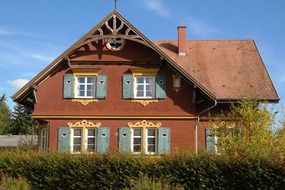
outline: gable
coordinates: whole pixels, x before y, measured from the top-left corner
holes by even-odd
[[[148,61],[162,60],[170,66],[174,70],[178,72],[195,87],[212,100],[225,101],[238,100],[242,98],[256,98],[263,101],[278,101],[279,99],[254,43],[249,41],[240,43],[232,41],[231,42],[222,40],[213,42],[203,41],[205,42],[189,41],[188,48],[189,53],[185,56],[179,56],[177,53],[177,41],[151,41],[147,38],[130,23],[115,10],[103,19],[103,20],[57,58],[41,72],[21,89],[12,96],[14,101],[22,102],[28,98],[36,100],[34,96],[37,85],[47,77],[61,65],[75,61],[84,61],[88,62],[93,61],[139,61],[141,60]],[[107,39],[117,39],[126,39],[128,48],[119,52],[106,53],[104,44]],[[129,49],[140,50],[131,55],[126,52]],[[240,71],[240,74],[235,74],[236,71],[244,67],[253,67],[249,70],[244,69]],[[225,68],[232,68],[231,72],[225,71]],[[146,52],[144,56],[139,53],[142,50]],[[253,78],[246,77],[249,73]],[[265,89],[261,88],[265,85]]]

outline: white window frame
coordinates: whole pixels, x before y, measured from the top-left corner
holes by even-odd
[[[71,141],[70,145],[71,144],[70,148],[72,153],[82,153],[83,149],[83,129],[81,128],[71,128],[71,136],[70,141]],[[77,137],[77,138],[80,137],[81,139],[81,150],[78,152],[74,152],[74,138]],[[81,131],[81,136],[76,136],[74,134],[74,129],[80,129]]]
[[[134,98],[137,99],[154,99],[155,97],[155,76],[150,76],[144,75],[146,76],[135,76],[134,79]],[[146,78],[150,78],[152,81],[152,86],[151,90],[152,92],[152,96],[147,96],[146,93],[147,89],[146,91],[146,87],[148,84],[146,82]],[[142,85],[143,85],[143,96],[137,96],[137,90],[138,92],[137,88],[139,84]],[[140,78],[144,78],[143,83],[139,83],[136,81]]]
[[[131,152],[137,154],[141,153],[143,149],[143,131],[144,133],[143,128],[134,128],[132,129],[131,130]],[[134,152],[134,138],[141,138],[141,151],[139,152]],[[135,136],[134,134],[134,130],[138,130],[137,129],[141,130],[141,136]]]
[[[87,153],[96,153],[97,147],[97,142],[96,144],[97,140],[97,128],[86,128],[85,131],[85,145],[83,145]],[[92,151],[88,151],[88,138],[94,138],[95,142],[94,143],[94,150]],[[88,130],[91,129],[95,130],[95,132],[94,136],[89,136],[88,134]]]
[[[42,152],[46,152],[47,151],[48,139],[48,132],[47,127],[43,127],[45,128],[41,128],[41,141],[40,148]]]
[[[146,149],[146,154],[155,154],[157,151],[157,129],[153,128],[148,128],[144,131],[146,131],[146,147],[145,151]],[[155,139],[155,143],[154,145],[155,149],[154,152],[150,152],[148,149],[148,147],[150,144],[148,143],[148,139],[150,138]],[[153,136],[149,136],[148,133],[149,130],[155,130],[155,135]],[[153,145],[152,143],[151,145]]]
[[[90,76],[80,75],[76,75],[75,79],[76,79],[75,85],[76,93],[75,91],[76,97],[77,98],[95,98],[96,82],[96,76]],[[93,85],[93,88],[92,95],[90,96],[87,95],[87,86],[89,85]],[[80,96],[80,85],[84,85],[84,96]],[[89,83],[87,82],[88,78],[93,78],[94,83]],[[84,83],[79,83],[79,78],[84,78]]]
[[[132,128],[131,131],[131,152],[134,154],[138,154],[142,153],[146,154],[153,155],[157,153],[158,133],[158,129],[156,128]],[[134,152],[134,138],[136,137],[141,137],[141,151],[139,152]],[[155,152],[149,152],[148,149],[148,138],[155,138]],[[134,130],[136,129],[140,129],[141,131],[141,136],[134,136]],[[154,129],[155,131],[155,136],[148,136],[148,130],[150,129]]]

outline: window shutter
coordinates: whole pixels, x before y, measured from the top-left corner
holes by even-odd
[[[158,154],[169,154],[170,152],[170,128],[159,128],[158,131]]]
[[[58,129],[58,151],[63,152],[69,152],[70,150],[70,128],[68,127],[62,127]]]
[[[107,86],[107,76],[105,75],[99,75],[97,76],[96,89],[96,98],[100,99],[104,99],[106,98]]]
[[[65,74],[64,77],[64,98],[74,98],[74,76],[71,74]]]
[[[123,98],[126,99],[130,99],[134,97],[133,87],[134,79],[132,75],[126,74],[128,75],[124,75],[123,78]]]
[[[205,129],[206,143],[206,150],[210,152],[215,152],[215,136],[213,132],[213,129],[211,128],[207,128]]]
[[[100,153],[107,153],[109,150],[109,144],[110,132],[110,128],[98,128],[97,139],[97,152]]]
[[[131,152],[131,146],[130,142],[131,138],[130,129],[129,127],[124,127],[126,128],[119,128],[119,152]]]
[[[163,75],[157,75],[156,78],[156,98],[161,99],[165,99],[166,97],[166,77]]]

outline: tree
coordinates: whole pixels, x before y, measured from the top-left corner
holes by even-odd
[[[8,106],[6,102],[6,98],[5,94],[3,94],[0,99],[0,135],[6,134],[7,132],[7,131],[9,124],[9,119],[10,111]]]
[[[249,157],[258,157],[280,159],[280,154],[276,151],[284,150],[285,145],[279,142],[285,137],[285,133],[284,129],[280,129],[275,133],[273,129],[274,119],[274,112],[265,105],[260,104],[254,100],[242,100],[239,105],[232,106],[231,111],[227,116],[228,120],[216,122],[214,122],[213,127],[218,140],[217,146],[220,153],[238,159]],[[240,130],[240,133],[236,132]]]
[[[28,110],[22,105],[21,104],[17,104],[14,108],[11,118],[10,126],[8,132],[14,135],[25,134],[31,134],[32,130],[33,121]]]

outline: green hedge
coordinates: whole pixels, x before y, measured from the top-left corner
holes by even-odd
[[[161,180],[173,186],[181,186],[187,189],[285,189],[285,165],[281,163],[276,163],[269,160],[257,159],[249,159],[231,160],[217,156],[207,155],[202,155],[197,158],[190,155],[180,155],[160,158],[143,156],[117,155],[116,154],[107,156],[93,155],[50,154],[43,154],[32,152],[19,152],[8,151],[0,153],[0,173],[16,177],[23,177],[28,180],[33,189],[119,189],[130,188],[135,185],[142,176],[147,176],[152,180]]]

